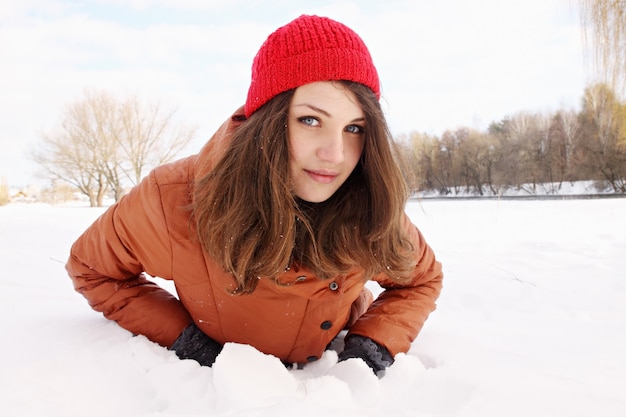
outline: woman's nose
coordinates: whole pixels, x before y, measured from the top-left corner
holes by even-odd
[[[327,136],[318,150],[318,157],[322,160],[336,164],[342,162],[344,158],[343,132],[338,133],[334,133]]]

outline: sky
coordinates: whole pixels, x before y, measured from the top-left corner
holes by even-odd
[[[139,0],[3,0],[0,5],[0,177],[12,187],[43,182],[30,155],[45,135],[59,130],[65,107],[81,99],[86,89],[105,91],[121,98],[132,94],[145,102],[158,102],[165,108],[176,110],[177,121],[197,127],[197,135],[184,154],[195,153],[227,116],[244,102],[250,77],[250,67],[254,55],[269,33],[302,14],[316,14],[330,17],[352,27],[368,45],[381,79],[383,108],[394,136],[418,131],[437,135],[461,127],[484,129],[492,122],[522,111],[542,112],[565,108],[577,108],[588,78],[576,0],[531,0],[527,1],[447,0],[428,2],[406,0],[372,1]]]

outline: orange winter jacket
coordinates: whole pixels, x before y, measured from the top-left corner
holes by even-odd
[[[317,279],[309,270],[292,267],[278,277],[279,284],[269,279],[261,279],[255,291],[247,295],[233,295],[235,280],[204,252],[194,233],[189,211],[194,180],[213,165],[219,157],[234,129],[240,124],[242,109],[239,109],[215,134],[198,154],[157,168],[94,222],[74,243],[66,268],[77,291],[86,297],[91,307],[135,334],[141,334],[168,348],[191,322],[219,343],[234,342],[251,345],[286,362],[303,363],[320,357],[329,343],[347,325],[351,307],[363,289],[362,271],[356,266],[351,274],[328,280]],[[430,312],[434,309],[442,284],[441,266],[418,230],[406,217],[406,227],[415,244],[417,264],[412,282],[402,288],[381,274],[374,279],[385,289],[358,320],[350,328],[348,332],[369,337],[385,347],[394,355],[408,350]],[[173,280],[177,297],[156,284],[149,276]]]

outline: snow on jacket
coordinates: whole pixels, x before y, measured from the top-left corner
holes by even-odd
[[[362,270],[356,267],[349,275],[326,280],[317,279],[310,270],[291,267],[276,279],[280,283],[261,278],[255,291],[248,295],[232,295],[236,285],[234,279],[206,254],[194,234],[189,208],[194,180],[215,163],[241,119],[241,108],[225,122],[198,154],[154,169],[144,180],[98,218],[74,243],[66,268],[77,291],[85,297],[92,308],[131,332],[142,335],[168,348],[192,321],[209,336],[221,343],[233,342],[251,345],[265,353],[274,355],[286,362],[303,363],[320,357],[327,346],[348,322],[351,306],[363,289]],[[362,316],[350,327],[349,332],[369,337],[386,347],[393,355],[408,350],[430,312],[434,309],[442,284],[441,266],[418,230],[406,217],[406,227],[415,244],[417,262],[412,283],[401,288],[382,274],[374,278],[385,289]],[[177,298],[148,278],[159,277],[174,282]]]

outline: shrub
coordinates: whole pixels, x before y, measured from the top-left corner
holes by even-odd
[[[7,205],[10,199],[9,196],[9,190],[8,186],[4,180],[0,178],[0,206]]]

